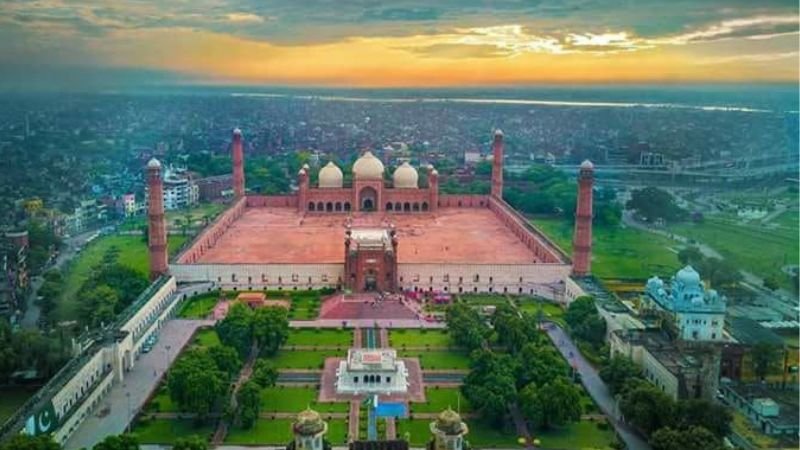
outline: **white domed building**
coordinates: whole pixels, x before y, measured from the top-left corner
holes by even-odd
[[[298,209],[304,213],[348,213],[354,211],[388,211],[406,213],[422,213],[435,211],[439,205],[438,173],[430,164],[425,167],[428,172],[428,185],[420,188],[418,170],[405,161],[392,172],[391,181],[386,180],[387,170],[383,163],[368,149],[352,165],[352,181],[349,186],[345,186],[343,172],[335,163],[330,162],[320,169],[317,186],[311,186],[308,168],[303,167],[298,175],[299,196],[298,201]]]

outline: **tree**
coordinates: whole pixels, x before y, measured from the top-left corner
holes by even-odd
[[[528,317],[521,318],[518,312],[508,304],[504,304],[497,308],[492,318],[493,325],[498,338],[498,342],[506,346],[512,353],[516,353],[526,344],[530,341],[538,338],[535,322]]]
[[[514,364],[509,355],[500,355],[487,350],[476,350],[473,354],[470,373],[465,377],[462,392],[473,407],[478,410],[483,418],[494,424],[499,424],[503,422],[508,406],[514,402],[517,395],[514,374]]]
[[[565,313],[564,318],[565,321],[570,328],[576,327],[585,321],[589,317],[597,313],[593,298],[589,296],[581,296],[573,301],[568,307]]]
[[[771,291],[775,291],[775,290],[779,289],[780,286],[778,281],[775,277],[771,276],[770,276],[763,279],[763,286]]]
[[[753,372],[760,380],[764,380],[767,376],[773,373],[780,365],[780,357],[783,355],[779,346],[766,342],[759,342],[752,347],[751,352],[751,363]]]
[[[214,360],[207,350],[191,350],[177,360],[169,374],[168,387],[171,399],[184,411],[197,414],[200,420],[204,420],[226,392],[228,376],[222,371],[218,369]]]
[[[689,246],[680,250],[677,255],[678,259],[682,265],[699,265],[703,261],[704,257],[702,253],[697,247],[693,246]]]
[[[729,408],[705,399],[691,399],[687,400],[682,400],[677,403],[676,420],[678,428],[685,429],[695,426],[698,426],[713,433],[717,437],[721,439],[730,434],[731,428],[732,414]]]
[[[270,360],[259,358],[255,362],[251,379],[259,384],[263,388],[274,386],[277,381],[278,376],[278,372],[274,365]]]
[[[193,435],[186,437],[177,439],[172,446],[172,450],[208,450],[208,444],[206,440],[197,435]]]
[[[230,308],[225,318],[217,323],[216,328],[218,334],[221,342],[225,345],[230,346],[236,349],[240,356],[245,357],[248,353],[252,345],[253,337],[252,317],[253,313],[251,309],[243,304],[237,303]]]
[[[232,347],[224,345],[216,345],[208,348],[209,354],[214,361],[217,368],[232,377],[238,373],[241,367],[242,362],[236,350]]]
[[[569,305],[565,314],[564,318],[573,336],[594,345],[603,344],[606,331],[606,324],[605,319],[601,318],[594,303],[594,298],[587,296],[583,296],[578,298]]]
[[[558,377],[564,376],[569,373],[569,368],[566,362],[556,350],[550,345],[540,345],[529,343],[523,347],[517,356],[516,373],[516,381],[519,388],[533,383],[539,386],[543,385]]]
[[[140,446],[138,440],[134,435],[126,434],[115,436],[108,436],[102,441],[93,446],[92,450],[139,450]]]
[[[446,319],[449,333],[458,345],[464,347],[470,351],[481,348],[485,342],[485,337],[488,333],[488,328],[476,310],[464,303],[456,303],[448,308],[446,314]]]
[[[104,323],[107,324],[112,322],[116,316],[116,309],[119,299],[116,292],[112,288],[107,285],[99,285],[83,293],[81,298],[82,302],[81,308],[82,310],[82,315],[91,327],[97,327]]]
[[[252,335],[262,355],[269,356],[275,355],[288,338],[289,332],[289,325],[288,314],[285,308],[279,307],[266,307],[257,309],[254,314],[252,324]]]
[[[678,206],[673,196],[665,191],[655,187],[649,187],[632,191],[630,200],[626,204],[626,208],[633,210],[647,222],[653,222],[659,219],[667,221],[678,221],[683,220],[687,217],[687,212]]]
[[[654,450],[722,450],[725,448],[720,439],[708,430],[702,427],[693,427],[678,430],[668,427],[664,427],[654,432],[649,441]]]
[[[672,425],[674,421],[675,402],[670,397],[653,386],[646,382],[641,382],[624,394],[620,403],[620,409],[624,416],[626,421],[633,425],[646,435],[649,435],[659,428]]]
[[[626,383],[632,378],[641,378],[641,371],[637,365],[628,357],[620,355],[615,355],[599,370],[599,375],[603,381],[605,381],[613,394],[617,394],[621,392]]]
[[[238,416],[241,426],[246,429],[252,428],[259,416],[260,410],[260,395],[261,387],[257,382],[250,380],[241,386],[236,395],[237,400]]]
[[[57,443],[49,436],[42,435],[38,436],[31,436],[24,434],[17,434],[5,443],[0,443],[0,450],[61,450],[62,446]]]
[[[562,426],[580,419],[582,412],[579,389],[565,377],[558,377],[539,387],[533,383],[529,384],[521,391],[519,400],[521,409],[526,418],[538,428],[547,429],[556,426]]]
[[[703,274],[710,282],[711,286],[718,288],[735,285],[742,280],[742,276],[738,269],[733,264],[726,260],[722,260],[718,258],[707,258],[701,261],[698,266],[699,272]]]

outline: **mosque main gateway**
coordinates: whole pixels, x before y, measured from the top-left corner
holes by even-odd
[[[420,187],[419,170],[403,162],[386,181],[384,164],[368,150],[352,166],[352,183],[345,184],[342,170],[330,161],[318,171],[318,182],[312,187],[309,165],[304,165],[297,173],[297,191],[290,195],[245,195],[241,132],[235,129],[232,141],[235,202],[187,246],[168,267],[179,282],[211,282],[225,289],[258,289],[299,290],[325,288],[383,292],[414,291],[523,293],[555,298],[563,294],[573,267],[571,259],[543,233],[502,200],[503,133],[498,130],[494,134],[492,191],[489,195],[443,195],[439,193],[439,174],[433,166],[425,166],[427,184]],[[593,169],[588,161],[581,166],[578,219],[587,222],[576,228],[584,273],[588,272],[591,242],[591,183]]]

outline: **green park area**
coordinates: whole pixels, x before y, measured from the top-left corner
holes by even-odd
[[[262,389],[260,398],[261,402],[261,411],[265,413],[285,412],[292,413],[297,413],[307,408],[310,408],[323,414],[340,412],[345,413],[349,411],[349,403],[345,402],[331,403],[317,403],[318,391],[316,388],[287,386],[281,385]]]
[[[235,427],[231,428],[224,442],[226,444],[251,445],[264,445],[268,444],[275,445],[284,445],[290,442],[293,438],[291,429],[293,421],[292,419],[266,419],[262,418],[256,422],[253,428],[246,430]],[[344,419],[327,420],[328,426],[328,431],[326,438],[334,445],[344,445],[347,441],[347,425]]]
[[[458,294],[458,299],[469,304],[479,306],[498,306],[509,303],[506,296],[502,294],[490,294],[483,293],[479,294]]]
[[[678,269],[679,263],[675,254],[680,245],[665,237],[628,227],[593,227],[593,247],[592,272],[601,279],[646,279],[655,274],[666,276]],[[570,223],[560,218],[542,217],[532,220],[533,224],[544,232],[565,251],[571,254],[572,248],[573,227]]]
[[[417,413],[433,413],[437,414],[448,408],[452,409],[463,414],[471,412],[471,407],[458,388],[451,388],[429,387],[425,389],[426,402],[422,403],[413,403],[410,405],[412,414]]]
[[[222,211],[228,206],[220,203],[203,203],[188,209],[166,211],[166,219],[168,228],[174,230],[180,230],[188,223],[190,228],[202,227],[212,221]],[[144,215],[128,219],[120,225],[120,229],[124,231],[136,231],[141,230],[146,224],[148,218]]]
[[[543,319],[555,322],[563,326],[564,324],[563,316],[565,311],[560,305],[544,300],[532,298],[533,297],[521,297],[516,302],[520,310],[526,313],[536,316],[541,311]]]
[[[454,345],[448,333],[444,330],[436,330],[399,329],[395,330],[390,330],[389,337],[390,346],[394,348],[418,348],[437,347],[446,348]]]
[[[298,346],[321,347],[349,347],[352,343],[353,331],[344,329],[293,328],[290,332],[287,342],[284,345],[288,347]]]
[[[284,369],[294,369],[317,370],[321,370],[323,366],[325,358],[330,357],[343,357],[343,352],[337,349],[325,350],[296,350],[282,349],[271,359],[275,366]]]
[[[196,435],[209,439],[213,433],[214,429],[210,424],[198,425],[192,420],[184,419],[164,419],[142,418],[136,422],[132,430],[137,436],[141,444],[171,444],[176,440],[180,438]]]
[[[399,350],[398,355],[405,358],[418,358],[423,370],[468,370],[470,361],[468,354],[463,351],[427,351],[413,351],[411,350],[407,351]]]
[[[139,273],[144,276],[148,276],[149,266],[146,242],[138,235],[106,235],[98,238],[87,245],[71,262],[65,269],[64,274],[65,281],[61,297],[56,307],[55,316],[60,321],[77,319],[79,306],[77,294],[82,285],[96,268],[101,265],[104,256],[112,249],[116,250],[118,263]],[[174,255],[187,239],[183,236],[176,236],[170,235],[168,242],[170,255]]]
[[[717,251],[736,267],[750,272],[762,278],[774,277],[783,288],[790,288],[790,277],[780,269],[787,265],[797,265],[799,260],[800,246],[798,239],[798,220],[797,211],[788,211],[777,216],[775,220],[767,224],[763,224],[759,221],[745,221],[735,220],[729,217],[709,217],[699,223],[683,223],[670,226],[669,231],[709,246]]]
[[[178,311],[178,317],[189,319],[204,319],[212,312],[219,299],[220,294],[216,291],[214,291],[191,297],[182,303]]]

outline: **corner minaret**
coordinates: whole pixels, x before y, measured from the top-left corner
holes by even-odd
[[[429,210],[432,212],[436,212],[438,209],[439,197],[439,174],[437,170],[432,165],[428,165],[428,181],[430,197],[430,203]]]
[[[167,246],[167,239],[165,217],[163,201],[163,181],[161,177],[161,164],[157,159],[153,158],[147,163],[148,208],[148,242],[150,269],[150,279],[154,280],[168,272]]]
[[[242,198],[245,194],[245,186],[243,160],[242,133],[241,129],[237,128],[233,130],[232,151],[233,175],[233,182],[234,198]]]
[[[493,160],[492,175],[491,196],[502,199],[503,183],[503,167],[504,145],[503,140],[504,136],[502,130],[498,129],[494,131],[493,152]]]
[[[586,276],[590,274],[591,262],[592,234],[592,228],[593,174],[594,166],[589,160],[585,160],[580,166],[578,178],[578,192],[575,216],[575,224],[573,244],[573,275],[578,276]]]

